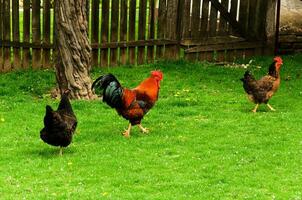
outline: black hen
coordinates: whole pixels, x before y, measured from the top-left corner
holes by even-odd
[[[70,104],[68,96],[70,91],[66,90],[63,94],[57,111],[54,111],[48,104],[46,107],[46,113],[44,119],[44,128],[40,132],[40,138],[46,143],[55,146],[60,146],[60,154],[61,156],[63,147],[67,147],[71,143],[73,135],[77,126],[77,120],[75,115]]]

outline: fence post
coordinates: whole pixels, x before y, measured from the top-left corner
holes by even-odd
[[[30,38],[30,1],[24,1],[23,4],[23,42],[29,44]],[[22,67],[23,69],[31,67],[30,66],[30,49],[27,47],[23,47],[23,52]]]
[[[157,20],[158,25],[157,32],[157,39],[161,40],[165,39],[165,34],[166,26],[167,16],[166,18],[167,11],[166,0],[159,0],[158,17],[158,22]],[[160,59],[163,58],[164,54],[164,45],[157,45],[156,48],[156,59]]]
[[[111,42],[118,42],[118,34],[119,16],[119,0],[112,0],[111,9],[111,30],[110,36],[111,34],[110,41]],[[110,66],[117,66],[119,61],[118,52],[118,48],[116,47],[114,48],[110,48]]]
[[[129,2],[129,31],[128,29],[129,35],[129,41],[133,41],[135,40],[136,32],[136,17],[137,19],[136,12],[136,0],[132,0],[130,1]],[[134,47],[129,47],[129,63],[131,64],[135,64],[136,62],[136,48]]]
[[[138,35],[138,39],[143,41],[144,40],[146,39],[146,17],[147,5],[147,1],[145,0],[140,0],[139,3],[139,18]],[[145,61],[145,46],[140,46],[138,47],[137,62],[139,64],[143,64]]]
[[[37,45],[36,48],[33,48],[32,61],[32,67],[33,69],[37,69],[41,67],[41,50],[39,45],[41,44],[41,34],[40,30],[41,26],[40,21],[40,0],[33,0],[32,3],[32,36],[34,45]]]
[[[101,43],[107,43],[109,38],[109,0],[103,0],[102,3],[102,11],[101,32]],[[100,65],[103,67],[107,67],[108,65],[108,48],[101,49],[101,54]]]
[[[4,4],[3,9],[4,9],[3,14],[3,39],[5,42],[9,42],[11,41],[10,32],[11,34],[10,16],[10,1],[8,0],[4,0]],[[4,60],[3,69],[4,72],[7,72],[11,70],[11,65],[10,56],[11,52],[10,51],[10,47],[4,47],[3,52],[4,55],[3,56]]]
[[[122,42],[126,42],[127,40],[127,24],[128,6],[128,0],[121,0],[121,4],[120,25],[120,41]],[[127,48],[120,47],[120,63],[124,65],[127,64],[127,56],[128,58]]]
[[[265,30],[266,36],[265,34],[266,40],[266,47],[264,50],[264,54],[269,55],[273,55],[274,51],[274,45],[276,34],[275,36],[276,30],[276,9],[276,5],[277,1],[275,0],[267,0],[267,9],[265,19],[266,29]]]
[[[0,72],[2,71],[3,63],[3,50],[2,46],[4,45],[1,44],[3,39],[2,37],[3,29],[3,23],[2,25],[3,19],[3,0],[0,0],[0,45],[1,43],[0,48]]]
[[[148,24],[149,22],[148,31],[148,38],[150,39],[154,39],[155,35],[155,6],[155,0],[149,0],[149,15]],[[147,62],[153,62],[154,58],[154,49],[155,45],[151,46],[150,45],[147,49]]]
[[[48,47],[50,44],[50,5],[50,0],[44,0],[43,3],[43,44],[47,45]],[[42,60],[42,64],[44,68],[50,68],[51,64],[50,63],[50,49],[44,47],[43,51]]]
[[[13,40],[15,43],[19,45],[13,48],[13,55],[14,53],[13,60],[13,68],[18,69],[19,69],[21,65],[20,58],[20,49],[19,44],[20,40],[20,36],[19,31],[20,33],[19,26],[19,1],[17,1],[12,4],[12,24],[13,36]]]
[[[178,38],[178,32],[177,34],[178,29],[178,25],[179,21],[178,20],[178,12],[179,0],[167,0],[167,21],[166,28],[167,26],[166,33],[166,37],[165,39],[173,40],[177,40]],[[179,57],[179,45],[175,44],[177,45],[172,44],[174,45],[166,45],[165,52],[165,58],[170,59],[178,59]]]
[[[96,45],[97,47],[99,43],[99,8],[100,0],[94,0],[92,1],[91,16],[91,43]],[[97,67],[99,66],[98,61],[98,55],[99,49],[94,49],[93,47],[92,52],[91,65]],[[88,17],[87,19],[89,19]]]

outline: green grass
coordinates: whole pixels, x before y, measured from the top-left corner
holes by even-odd
[[[123,138],[120,133],[128,126],[127,121],[117,115],[115,111],[99,101],[71,101],[79,122],[77,132],[72,143],[65,151],[61,158],[58,154],[58,149],[45,144],[39,139],[39,132],[43,125],[42,121],[46,103],[56,107],[59,101],[48,98],[49,90],[55,86],[54,71],[24,71],[1,74],[0,85],[0,193],[1,199],[178,199],[302,199],[302,189],[301,157],[302,149],[302,87],[301,72],[302,55],[284,57],[281,87],[269,103],[278,111],[272,112],[262,105],[256,115],[249,111],[255,106],[246,99],[240,80],[245,69],[217,66],[208,63],[166,62],[136,67],[128,66],[101,70],[97,69],[92,72],[93,78],[109,71],[117,76],[123,85],[133,87],[150,74],[149,70],[160,69],[164,72],[164,80],[161,85],[160,99],[143,121],[143,125],[150,129],[150,134],[143,136],[135,126],[130,139]],[[272,58],[257,58],[250,67],[258,78],[265,74]],[[265,66],[260,70],[257,65]]]

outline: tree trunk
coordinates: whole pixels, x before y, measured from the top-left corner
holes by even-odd
[[[88,34],[87,13],[86,11],[88,0],[70,0],[66,1],[55,1],[55,14],[56,42],[55,40],[57,54],[56,73],[57,82],[61,93],[67,89],[71,89],[70,97],[74,99],[91,99],[93,96],[91,89],[91,79],[89,75],[90,69],[90,58],[91,48],[89,43]]]

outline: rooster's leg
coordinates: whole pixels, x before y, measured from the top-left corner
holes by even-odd
[[[150,131],[146,128],[145,128],[140,124],[138,124],[138,126],[143,133],[148,133]]]
[[[256,104],[255,108],[251,111],[255,113],[256,113],[259,106],[259,104]]]
[[[277,111],[269,104],[267,104],[268,108],[272,111]]]
[[[132,126],[130,122],[127,130],[125,130],[125,132],[123,134],[124,137],[130,137],[130,131]]]

